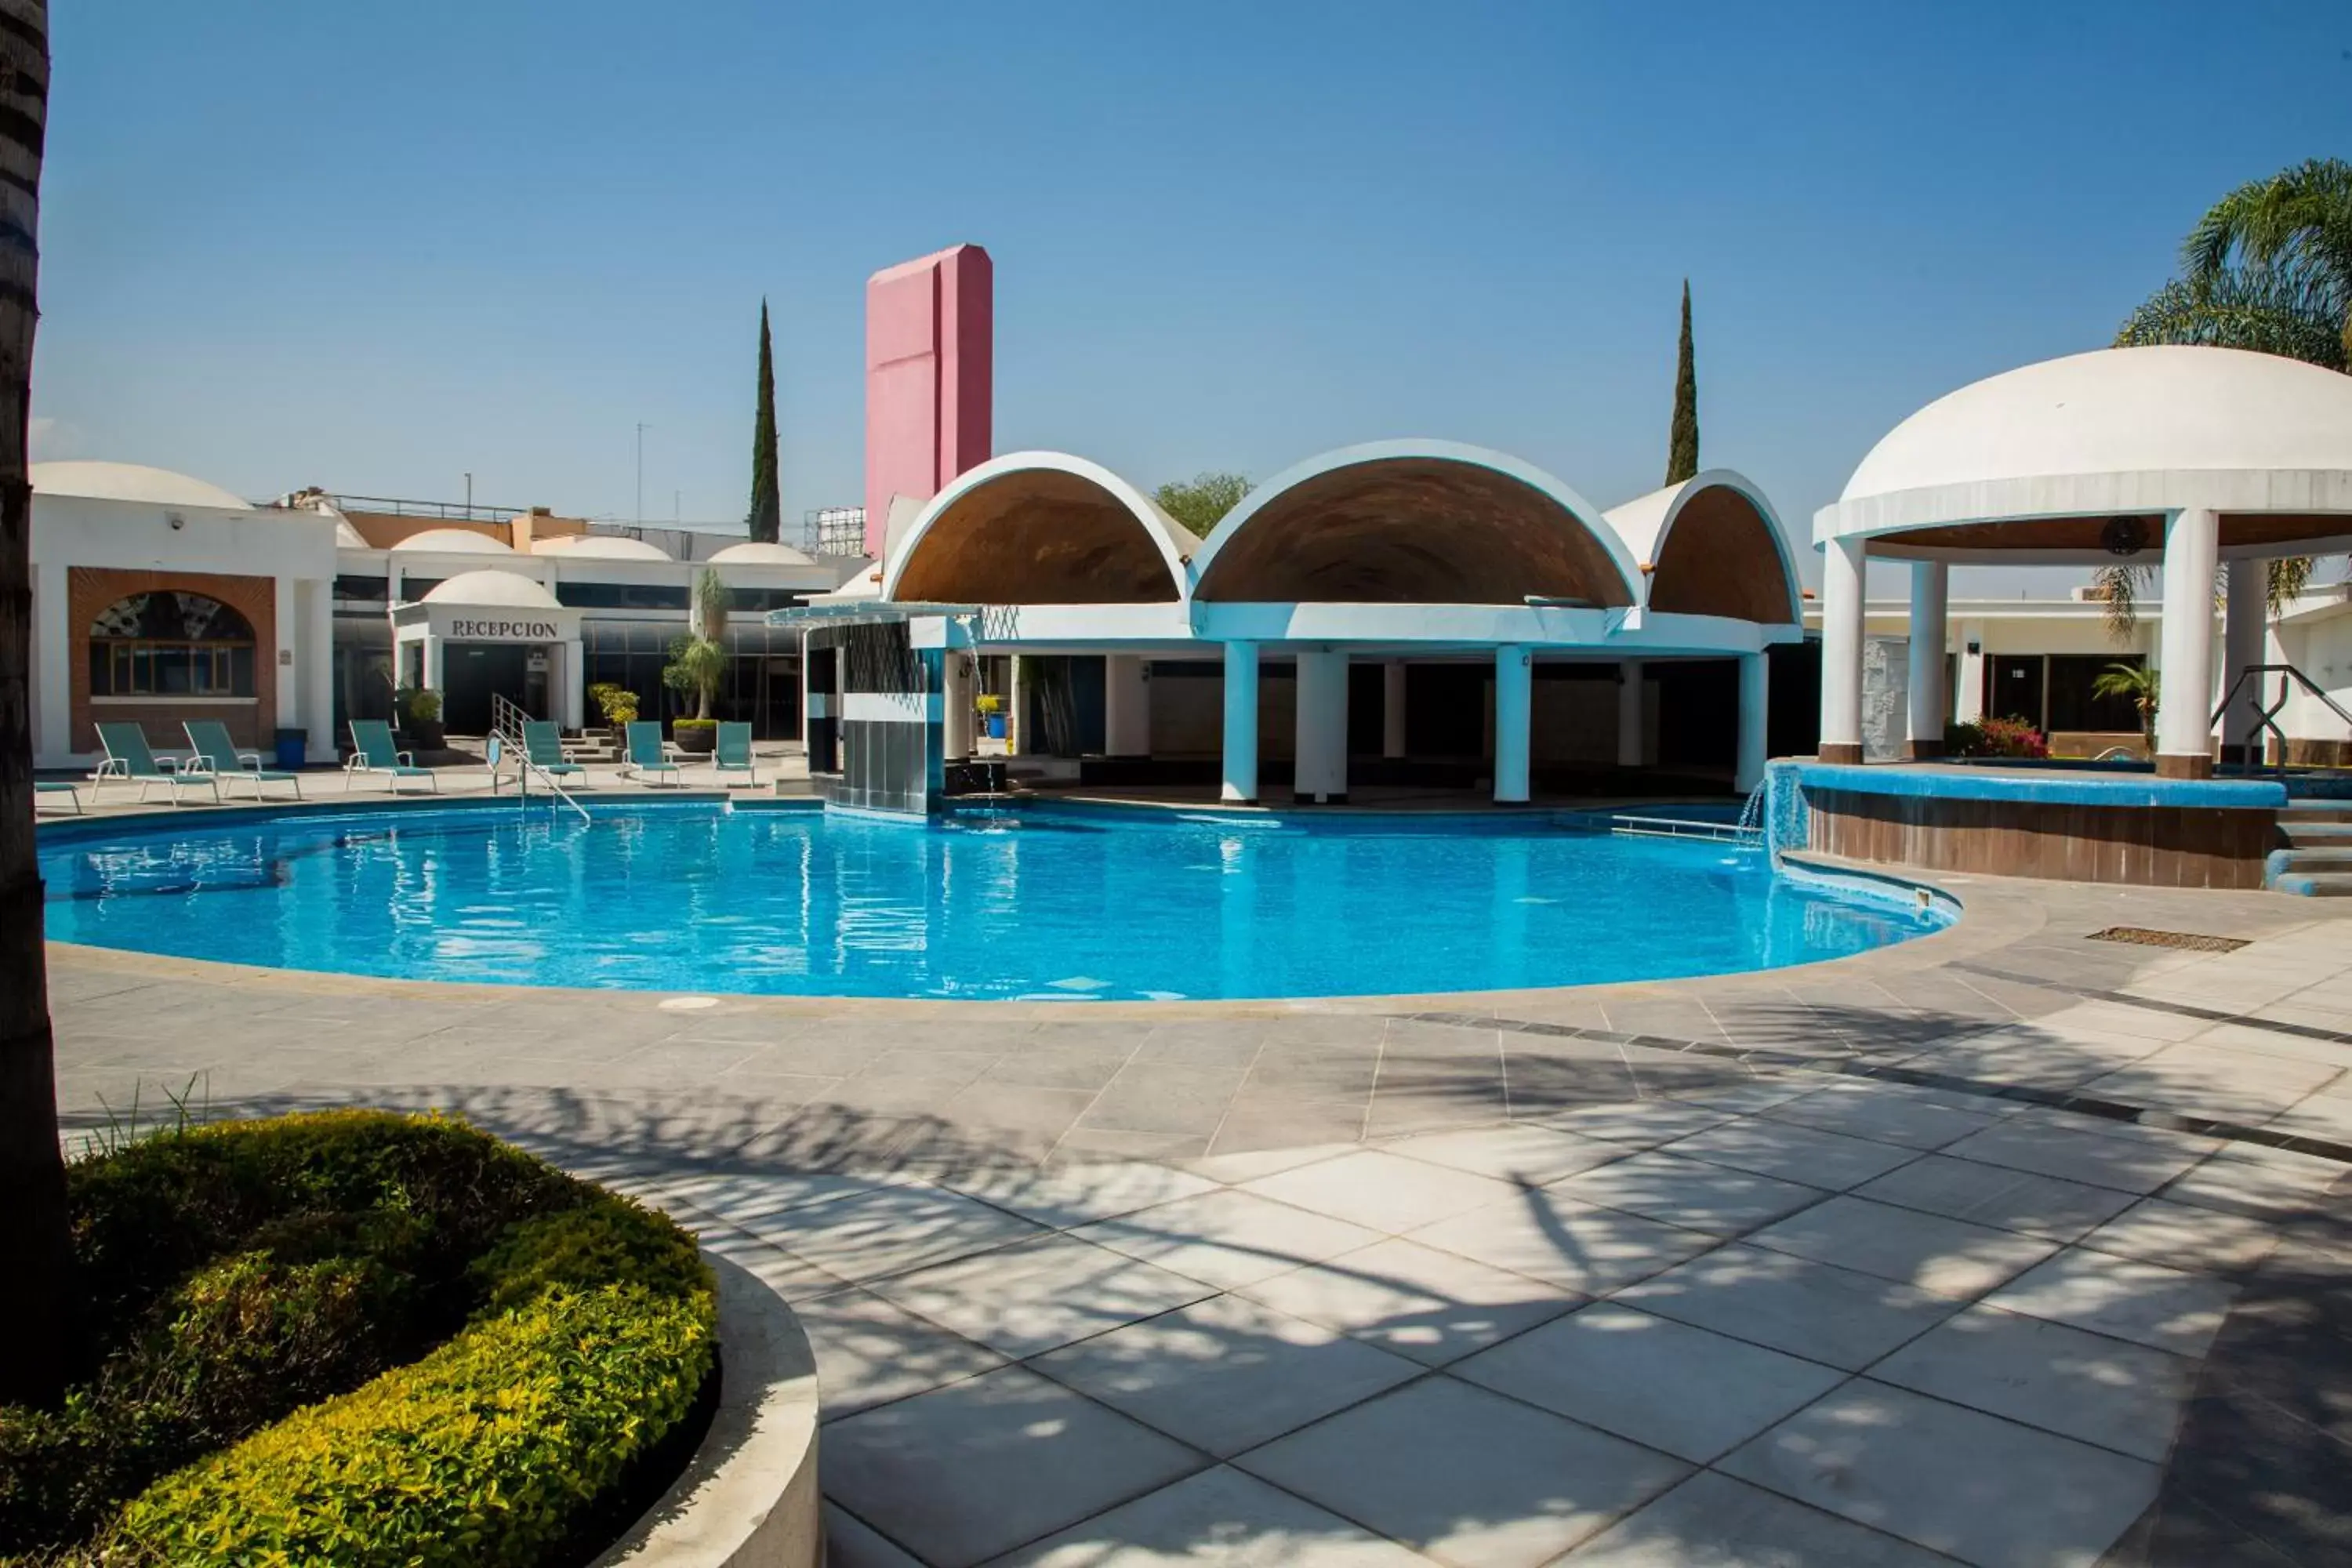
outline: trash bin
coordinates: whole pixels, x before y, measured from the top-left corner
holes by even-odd
[[[290,771],[301,767],[306,760],[308,731],[303,729],[280,729],[275,731],[275,765],[278,769]]]

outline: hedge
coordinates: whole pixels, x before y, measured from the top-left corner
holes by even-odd
[[[61,1413],[0,1410],[0,1522],[8,1548],[84,1564],[460,1564],[469,1568],[540,1568],[580,1552],[579,1531],[641,1456],[678,1427],[716,1363],[715,1294],[691,1239],[664,1219],[460,1125],[436,1119],[348,1112],[211,1127],[137,1145],[69,1172],[87,1277],[117,1338]],[[171,1223],[177,1215],[186,1232],[149,1232],[155,1269],[143,1280],[126,1249],[129,1228]]]

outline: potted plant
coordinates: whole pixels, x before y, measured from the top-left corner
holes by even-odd
[[[639,717],[639,699],[635,691],[613,682],[599,682],[588,687],[586,695],[597,707],[608,729],[619,731]]]
[[[717,570],[705,568],[695,584],[688,631],[672,642],[662,679],[674,690],[695,699],[694,715],[672,721],[672,738],[680,752],[699,756],[715,752],[717,721],[711,710],[730,660],[725,641],[729,591]]]
[[[442,750],[446,744],[441,695],[436,690],[419,687],[401,688],[395,694],[395,718],[404,749],[425,752]]]
[[[992,740],[1004,739],[1006,723],[1003,699],[995,694],[982,694],[976,699],[976,710],[982,719],[985,735]]]

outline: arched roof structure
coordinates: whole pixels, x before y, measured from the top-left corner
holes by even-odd
[[[542,584],[517,573],[492,568],[466,572],[440,582],[424,595],[423,603],[483,607],[552,610],[562,607],[552,593]]]
[[[656,544],[646,541],[614,535],[557,535],[531,542],[531,552],[578,560],[635,561],[674,563],[674,558]]]
[[[1963,387],[1915,412],[1881,439],[1857,466],[1839,501],[1815,516],[1815,541],[1866,536],[1876,555],[1961,561],[2002,560],[2061,564],[2100,562],[2114,554],[2159,554],[2166,515],[2191,507],[2218,512],[2223,557],[2325,552],[2352,543],[2352,376],[2277,356],[2215,347],[2155,346],[2096,351],[2030,364]]]
[[[814,564],[813,558],[804,552],[782,543],[751,541],[722,547],[709,558],[709,564],[729,565],[809,566]]]
[[[248,501],[216,486],[182,473],[140,464],[82,460],[37,462],[29,467],[29,479],[36,493],[170,506],[189,506],[236,510],[255,510]]]
[[[1060,452],[1021,452],[994,458],[964,473],[922,508],[886,569],[882,595],[886,600],[1009,605],[1067,605],[1175,603],[1185,597],[1185,557],[1199,542],[1138,489],[1099,465]]]
[[[1643,603],[1652,612],[1716,616],[1773,625],[1797,625],[1802,616],[1800,581],[1780,521],[1759,487],[1734,470],[1713,468],[1610,510],[1603,519],[1634,557],[1646,580]]]
[[[461,529],[430,529],[407,536],[389,547],[394,553],[423,553],[512,555],[516,553],[509,545],[486,534]]]
[[[1347,447],[1309,458],[1251,491],[1209,537],[1192,563],[1195,601],[1524,605],[1532,600],[1575,602],[1605,608],[1635,605],[1639,580],[1633,560],[1593,507],[1559,479],[1503,453],[1445,442],[1406,439]]]

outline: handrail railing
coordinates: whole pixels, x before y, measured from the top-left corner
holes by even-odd
[[[2282,663],[2243,666],[2209,720],[2209,725],[2220,723],[2243,689],[2252,684],[2245,700],[2252,709],[2256,723],[2277,740],[2279,759],[2276,771],[2284,778],[2287,769],[2289,746],[2287,736],[2275,719],[2293,695],[2289,680],[2298,684],[2351,728],[2352,714],[2295,666]],[[2266,706],[2262,701],[2261,678],[2271,673],[2280,677],[2276,699]]]
[[[535,773],[546,788],[587,823],[593,821],[588,811],[556,779],[530,757],[524,726],[530,715],[512,700],[498,693],[491,694],[491,733],[499,742],[499,764],[511,758],[516,764],[521,803],[528,807],[530,778]],[[491,766],[492,792],[497,794],[500,784],[498,765]]]

